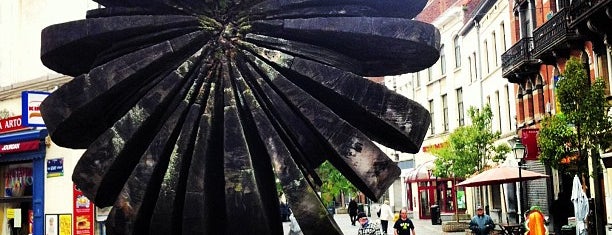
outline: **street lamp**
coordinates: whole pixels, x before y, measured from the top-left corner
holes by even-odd
[[[521,172],[522,164],[523,160],[526,155],[527,151],[525,147],[520,141],[521,140],[518,140],[514,142],[513,150],[515,157],[518,161],[519,175],[519,196],[520,194],[519,201],[519,222],[522,223],[524,219],[522,214],[523,212],[523,203],[522,180],[522,176]]]

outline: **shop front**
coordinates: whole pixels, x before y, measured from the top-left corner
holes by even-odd
[[[48,132],[44,129],[40,129],[22,128],[17,125],[15,126],[19,128],[8,128],[21,117],[14,117],[0,120],[0,125],[4,126],[0,130],[0,144],[0,174],[3,178],[0,182],[0,188],[3,189],[0,195],[0,215],[1,221],[0,228],[1,234],[43,234],[44,228],[44,195],[45,153],[46,149],[45,140]]]
[[[445,214],[457,213],[462,214],[466,212],[465,201],[465,189],[462,187],[455,187],[456,181],[450,178],[439,178],[434,176],[432,172],[435,166],[432,160],[418,166],[410,172],[406,180],[408,195],[409,205],[418,205],[418,212],[414,211],[413,211],[415,218],[417,213],[419,219],[431,219],[431,212],[432,206],[437,206],[441,213]],[[416,189],[416,193],[415,197],[412,196],[413,188]]]

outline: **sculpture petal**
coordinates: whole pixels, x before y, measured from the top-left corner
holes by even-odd
[[[342,234],[316,192],[322,181],[315,169],[328,160],[366,196],[376,200],[398,178],[401,169],[375,145],[374,141],[401,151],[417,153],[430,123],[429,113],[419,104],[362,77],[387,75],[418,71],[434,64],[439,55],[439,32],[431,25],[411,20],[424,7],[425,0],[267,0],[149,0],[98,0],[105,8],[89,10],[85,20],[50,26],[42,31],[41,61],[53,70],[77,77],[49,96],[40,106],[52,140],[60,146],[87,149],[75,168],[73,178],[78,187],[99,206],[113,206],[107,222],[109,234],[232,234],[248,231],[259,234],[282,234],[277,187],[278,182],[305,234]],[[239,227],[231,221],[242,221]]]

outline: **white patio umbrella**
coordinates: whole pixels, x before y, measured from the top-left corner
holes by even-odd
[[[578,176],[576,175],[573,180],[571,199],[574,207],[574,211],[576,222],[576,235],[587,235],[587,230],[585,222],[584,222],[589,210],[588,198],[582,189],[582,186]]]

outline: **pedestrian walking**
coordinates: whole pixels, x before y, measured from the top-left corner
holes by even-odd
[[[385,200],[383,204],[380,207],[380,212],[379,216],[381,221],[381,226],[384,234],[387,234],[388,223],[393,220],[393,216],[394,216],[393,212],[388,204],[389,204],[389,200]]]
[[[368,218],[364,212],[359,212],[357,216],[357,219],[361,225],[358,231],[358,235],[382,235],[382,231],[379,225],[375,223],[370,223],[370,222]]]
[[[408,217],[407,210],[406,208],[402,208],[400,211],[400,216],[397,221],[396,220],[393,227],[394,229],[394,235],[409,235],[412,231],[412,235],[416,235],[415,231],[415,227],[413,223]]]
[[[358,206],[355,200],[353,199],[351,199],[350,203],[349,201],[348,210],[351,221],[351,223],[354,227],[357,219],[358,210]]]
[[[482,206],[478,205],[477,208],[477,215],[474,216],[470,222],[469,227],[475,235],[487,235],[494,227],[494,223],[490,217],[484,213]]]

